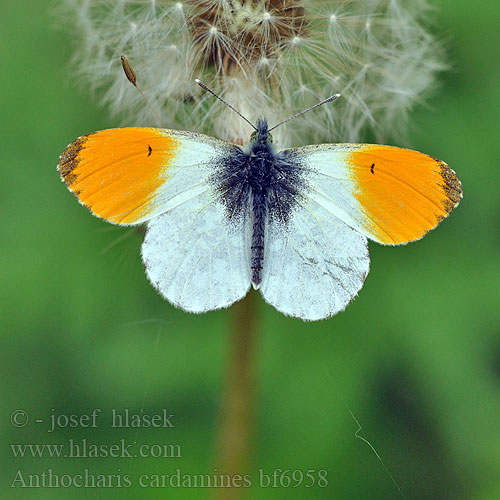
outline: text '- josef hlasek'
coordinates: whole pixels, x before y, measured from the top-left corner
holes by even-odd
[[[133,412],[126,408],[121,410],[113,408],[105,414],[101,408],[95,408],[89,412],[82,414],[71,414],[57,413],[52,409],[51,414],[46,418],[35,418],[34,421],[37,424],[47,423],[47,432],[52,433],[58,429],[79,428],[96,428],[102,426],[113,428],[175,428],[174,420],[175,416],[166,409],[163,409],[156,413],[150,414],[142,412]],[[11,414],[11,424],[15,427],[19,428],[24,427],[32,420],[31,416],[24,410],[14,410]]]

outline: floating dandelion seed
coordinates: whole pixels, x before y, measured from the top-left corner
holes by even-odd
[[[132,115],[135,123],[152,124],[149,111],[121,74],[119,58],[124,53],[138,70],[142,86],[168,126],[200,131],[239,142],[246,141],[250,130],[229,111],[206,97],[193,81],[199,77],[253,122],[261,115],[277,121],[338,91],[344,97],[334,108],[324,109],[314,115],[291,123],[276,134],[275,140],[282,146],[319,141],[358,141],[368,129],[381,141],[392,135],[404,135],[407,112],[432,86],[436,72],[443,69],[440,48],[426,29],[427,0],[381,0],[374,2],[358,0],[324,2],[317,0],[190,0],[183,2],[164,0],[68,0],[66,7],[79,41],[75,58],[78,77],[103,91],[103,100],[112,110],[126,115],[128,125]]]

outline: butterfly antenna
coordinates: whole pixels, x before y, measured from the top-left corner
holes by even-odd
[[[281,122],[274,126],[268,130],[269,132],[273,130],[279,126],[315,108],[327,103],[335,100],[339,98],[341,94],[335,94],[330,97],[316,104],[311,107],[300,112]]]
[[[167,128],[166,126],[157,113],[137,83],[137,76],[126,57],[122,55],[121,58],[121,62],[123,70],[127,78],[134,86],[137,89],[148,105],[153,113],[156,117],[161,125],[165,128]]]
[[[210,93],[215,97],[222,102],[236,113],[244,120],[250,125],[257,131],[257,128],[246,118],[238,111],[231,105],[219,96],[207,86],[200,80],[195,78],[195,82],[202,88],[206,91]]]

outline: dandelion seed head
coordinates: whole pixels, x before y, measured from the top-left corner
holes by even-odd
[[[74,62],[76,79],[100,91],[102,102],[124,117],[124,123],[155,125],[154,119],[140,96],[122,74],[119,56],[126,55],[139,76],[137,81],[169,127],[198,131],[245,143],[251,131],[246,123],[194,83],[195,77],[202,80],[253,122],[262,116],[275,123],[335,93],[342,93],[342,99],[313,111],[313,118],[305,115],[273,131],[274,140],[281,146],[296,145],[313,142],[360,141],[370,131],[381,141],[391,136],[398,141],[404,133],[411,108],[428,96],[438,72],[444,69],[441,46],[433,38],[428,27],[428,0],[337,0],[334,4],[320,0],[186,0],[182,2],[166,0],[65,0],[66,20],[77,40]]]

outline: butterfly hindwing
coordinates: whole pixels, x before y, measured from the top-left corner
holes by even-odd
[[[414,151],[397,147],[362,144],[324,144],[288,150],[298,162],[298,168],[304,169],[309,186],[309,196],[331,213],[369,238],[384,244],[402,244],[419,239],[432,229],[456,207],[462,196],[461,184],[453,170],[444,163],[430,156]]]
[[[245,296],[251,284],[250,267],[251,223],[248,211],[230,220],[226,216],[226,210],[219,194],[208,185],[205,190],[188,200],[149,222],[145,239],[142,248],[142,255],[148,277],[151,282],[165,298],[178,307],[191,312],[199,313],[228,306]]]
[[[343,310],[356,295],[362,286],[369,270],[369,258],[367,242],[365,237],[334,216],[323,207],[310,198],[303,197],[295,206],[286,225],[269,219],[267,226],[263,276],[260,290],[265,300],[284,314],[312,321],[327,318]]]

